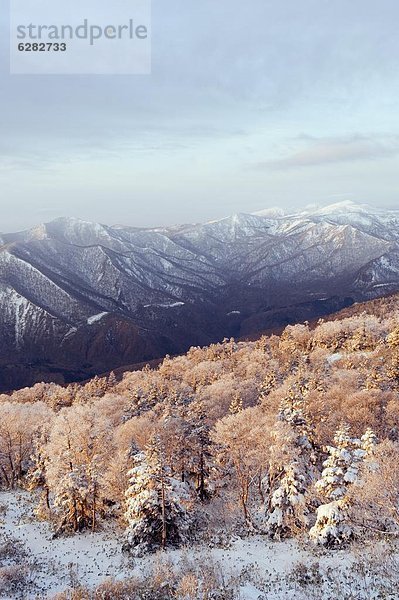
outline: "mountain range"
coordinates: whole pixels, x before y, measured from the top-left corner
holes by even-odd
[[[313,208],[286,215],[278,210],[268,210],[253,214],[239,214],[209,223],[149,229],[120,226],[107,226],[71,218],[60,218],[27,231],[0,235],[0,330],[2,343],[0,350],[0,389],[5,390],[45,380],[61,382],[79,380],[123,366],[183,352],[193,345],[204,345],[230,336],[245,337],[280,328],[287,324],[321,316],[359,301],[375,298],[399,290],[399,210],[384,210],[346,202],[322,208]]]

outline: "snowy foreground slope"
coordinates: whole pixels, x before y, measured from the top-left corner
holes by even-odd
[[[93,534],[88,533],[54,539],[49,525],[35,521],[31,496],[25,492],[0,493],[0,546],[10,540],[14,559],[2,551],[0,555],[0,598],[50,598],[58,592],[83,586],[93,588],[108,578],[120,580],[145,574],[163,563],[176,565],[184,569],[185,565],[208,566],[212,564],[224,580],[231,582],[232,598],[244,600],[321,599],[354,598],[359,599],[398,598],[396,575],[391,568],[398,564],[395,554],[391,555],[383,545],[358,548],[351,551],[317,552],[307,544],[303,547],[295,541],[271,542],[259,536],[233,540],[223,548],[200,546],[158,554],[142,559],[129,559],[121,553],[122,533],[110,530]],[[5,590],[4,568],[16,563],[26,579],[13,591]]]
[[[320,210],[312,209],[294,214],[240,214],[209,223],[150,229],[102,225],[69,218],[58,219],[28,231],[0,236],[0,388],[7,390],[45,380],[61,382],[79,380],[123,366],[184,352],[192,345],[205,345],[231,336],[242,337],[322,316],[354,302],[381,296],[399,290],[399,211],[379,211],[349,202]]]

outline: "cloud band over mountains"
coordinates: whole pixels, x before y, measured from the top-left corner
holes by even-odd
[[[258,165],[261,168],[282,169],[286,169],[316,166],[321,166],[352,161],[373,160],[381,158],[392,157],[399,154],[399,136],[387,136],[371,137],[357,135],[359,136],[318,138],[307,136],[300,138],[307,142],[307,146],[281,159],[267,161]]]

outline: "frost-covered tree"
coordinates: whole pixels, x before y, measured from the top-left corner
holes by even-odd
[[[33,404],[20,404],[12,402],[5,402],[0,405],[0,488],[13,488],[23,483],[32,464],[32,456],[37,440],[51,418],[51,414],[47,406],[42,402],[37,402]]]
[[[325,498],[333,501],[338,500],[344,497],[347,491],[347,486],[357,480],[360,464],[367,452],[362,448],[362,440],[350,437],[350,429],[348,425],[342,425],[337,431],[334,437],[334,446],[328,446],[327,449],[329,456],[323,464],[324,468],[321,475],[315,486],[318,492]]]
[[[227,475],[231,477],[234,494],[237,498],[241,507],[244,521],[250,531],[256,528],[251,507],[254,495],[264,494],[260,484],[267,467],[267,450],[270,445],[270,418],[264,414],[260,406],[248,408],[234,415],[229,415],[218,421],[213,432],[212,437],[218,449],[217,459]]]
[[[365,451],[367,456],[372,456],[376,448],[378,441],[378,439],[375,433],[371,428],[367,428],[365,432],[361,438],[361,448]]]
[[[130,485],[126,492],[126,508],[125,517],[128,524],[126,531],[126,542],[123,548],[137,557],[160,548],[165,549],[167,545],[177,546],[188,541],[189,532],[192,525],[192,505],[188,485],[173,477],[165,462],[164,450],[158,437],[154,437],[144,452],[137,453],[133,459],[134,465],[129,473]]]
[[[55,420],[46,449],[48,460],[46,467],[46,481],[50,491],[57,517],[57,529],[59,533],[69,530],[77,531],[87,528],[96,529],[97,518],[102,509],[102,496],[105,472],[112,455],[111,425],[104,416],[99,419],[93,406],[77,406],[72,409],[63,409]]]
[[[308,512],[306,495],[307,479],[302,467],[300,460],[292,462],[285,467],[284,466],[283,475],[279,481],[279,485],[271,495],[267,523],[269,533],[274,537],[280,537],[292,533],[297,530],[308,524]]]
[[[387,341],[390,348],[395,349],[399,348],[399,326],[396,325],[390,332],[387,337]]]
[[[307,392],[306,383],[300,382],[288,390],[280,405],[277,423],[273,432],[275,442],[271,449],[271,457],[268,481],[264,485],[268,488],[269,496],[266,518],[267,527],[271,536],[279,538],[290,535],[296,531],[308,525],[308,509],[307,491],[314,477],[314,464],[315,460],[312,424],[306,412],[305,396]]]
[[[84,387],[84,390],[88,397],[102,397],[106,393],[107,389],[107,384],[108,382],[106,377],[101,378],[96,375],[96,376],[89,381]]]
[[[361,473],[361,480],[359,485],[353,486],[350,491],[350,515],[355,527],[362,532],[383,533],[388,532],[396,537],[399,533],[399,444],[389,440],[385,440],[372,448],[372,460],[363,462]]]
[[[40,489],[41,493],[39,503],[35,511],[36,515],[40,518],[49,518],[51,513],[50,498],[50,492],[47,480],[47,466],[49,462],[49,458],[47,450],[47,445],[49,441],[49,432],[50,426],[43,428],[41,435],[36,441],[33,453],[31,457],[32,464],[28,472],[26,486],[29,491]]]
[[[210,433],[210,429],[207,418],[205,408],[202,402],[194,402],[190,405],[187,417],[190,427],[189,441],[191,448],[190,466],[191,472],[196,476],[196,490],[201,501],[206,500],[208,496],[207,481],[209,474],[212,461]]]
[[[311,528],[309,533],[312,540],[317,543],[329,547],[336,546],[347,543],[353,536],[352,528],[347,524],[346,504],[344,499],[333,501],[327,504],[322,505],[317,509],[315,526]]]
[[[376,342],[371,327],[368,327],[369,324],[366,318],[352,334],[349,341],[347,343],[348,348],[352,351],[360,351],[369,350],[373,348]]]
[[[298,384],[290,388],[280,404],[280,408],[278,416],[278,420],[286,423],[290,425],[298,436],[297,441],[298,446],[305,450],[312,450],[314,446],[313,433],[313,427],[309,416],[306,410],[306,403],[305,398],[309,390],[307,381],[300,381]]]
[[[117,383],[117,379],[114,371],[111,371],[108,377],[107,382],[107,388],[108,390],[112,390],[116,385]]]
[[[93,531],[96,526],[97,509],[98,499],[98,490],[99,486],[97,480],[89,475],[89,471],[84,464],[74,465],[72,470],[66,471],[58,481],[55,490],[54,506],[60,517],[60,524],[57,530],[57,534],[65,531],[71,529],[76,532],[90,527]]]
[[[317,543],[329,546],[337,546],[347,542],[352,537],[353,533],[347,519],[347,513],[349,506],[348,492],[350,487],[359,480],[361,466],[365,459],[373,454],[377,439],[370,427],[360,439],[351,437],[349,425],[342,425],[337,431],[334,437],[334,446],[327,447],[329,456],[323,464],[324,468],[320,480],[315,484],[316,489],[325,499],[331,501],[320,506],[317,511],[316,522],[310,531],[310,537]]]
[[[399,387],[399,350],[397,346],[395,346],[389,358],[389,360],[386,366],[386,374],[389,382],[392,387],[397,390]]]

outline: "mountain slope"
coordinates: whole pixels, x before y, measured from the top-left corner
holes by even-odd
[[[4,389],[33,383],[40,379],[70,380],[82,378],[129,363],[140,362],[186,350],[191,345],[202,345],[227,336],[252,335],[263,330],[334,311],[357,301],[376,297],[399,289],[399,211],[375,211],[366,207],[347,203],[288,215],[268,211],[264,214],[241,214],[206,224],[150,229],[111,227],[64,217],[25,232],[1,235],[0,262],[0,329],[2,338],[0,386]]]

